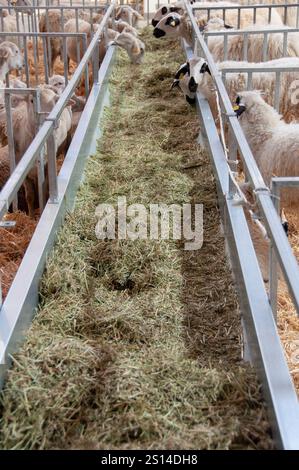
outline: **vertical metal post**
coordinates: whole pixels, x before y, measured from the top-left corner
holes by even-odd
[[[47,143],[48,170],[49,188],[49,199],[50,203],[58,203],[58,195],[57,174],[56,151],[56,146],[53,131],[48,138]]]
[[[40,152],[38,158],[36,162],[36,166],[38,179],[38,191],[39,207],[41,212],[43,211],[45,202],[44,197],[45,171],[44,173],[44,147]],[[34,106],[36,131],[37,133],[42,123],[42,119],[40,103],[40,91],[37,89],[35,94],[33,96]]]
[[[51,38],[49,37],[47,37],[47,64],[49,64],[49,67],[52,73],[51,61],[52,62],[51,44]],[[50,32],[49,24],[48,9],[45,13],[46,21],[47,32]]]
[[[27,39],[28,38],[24,37],[24,59],[25,71],[26,81],[27,87],[30,87],[30,76],[29,71],[28,56],[27,43]]]
[[[84,75],[85,87],[85,96],[87,100],[89,93],[89,73],[88,64],[87,62],[85,69]],[[82,39],[83,41],[83,55],[85,54],[87,47],[87,36],[85,33]]]
[[[93,82],[94,84],[97,83],[98,79],[99,61],[99,44],[97,41],[92,57],[92,68]],[[105,32],[103,33],[104,37],[105,37]]]
[[[245,32],[244,34],[243,51],[243,60],[246,61],[247,61],[248,53],[248,33]]]
[[[14,138],[12,118],[11,107],[11,96],[9,90],[5,90],[5,96],[4,94],[5,103],[6,117],[7,133],[8,141],[9,159],[10,169],[10,173],[11,175],[16,166],[15,148],[14,143]],[[13,202],[13,209],[15,212],[18,208],[18,198],[16,197]]]
[[[276,254],[274,248],[273,244],[270,240],[269,255],[269,294],[270,304],[272,309],[275,322],[277,322],[277,302],[278,280],[278,274],[277,270],[278,266]],[[279,215],[280,208],[280,190],[279,186],[274,183],[276,182],[271,181],[271,191],[273,203],[276,210]]]
[[[69,73],[68,66],[69,62],[67,54],[66,39],[66,37],[63,37],[62,40],[62,54],[63,58],[64,72],[65,83],[67,86],[68,82],[68,71]]]
[[[248,72],[247,87],[248,90],[251,90],[252,88],[252,82],[253,74],[252,72]]]
[[[223,60],[225,61],[228,60],[228,36],[226,33],[224,36],[224,56]]]
[[[275,74],[275,90],[274,103],[274,107],[279,113],[280,97],[280,88],[281,76],[281,72],[279,71],[278,70]]]
[[[48,62],[49,58],[49,56],[47,53],[47,47],[49,43],[48,40],[50,38],[48,38],[44,36],[42,38],[43,44],[43,48],[44,64],[45,80],[47,84],[49,81],[49,68],[50,62]]]
[[[32,46],[33,44],[34,61],[35,79],[35,84],[37,85],[39,84],[38,75],[38,54],[38,39],[34,36],[33,35],[33,39]]]
[[[267,54],[268,46],[268,33],[266,32],[262,33],[264,34],[263,49],[263,60],[262,60],[263,62],[267,61],[267,57],[268,53]]]
[[[77,63],[78,65],[80,61],[81,45],[81,38],[78,38],[78,35],[76,38],[76,49],[77,59]],[[76,29],[76,33],[80,32],[79,31],[79,24],[78,9],[75,10]]]

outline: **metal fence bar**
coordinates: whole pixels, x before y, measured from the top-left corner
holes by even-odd
[[[297,312],[299,312],[299,268],[271,199],[270,190],[266,186],[234,112],[219,72],[211,54],[206,45],[193,15],[191,6],[184,0],[185,7],[189,16],[195,35],[202,48],[227,118],[228,125],[236,140],[245,171],[255,192],[258,204],[269,236]],[[281,446],[288,449],[299,449],[299,411],[297,398],[294,389],[283,355],[278,335],[273,325],[271,326],[273,333],[273,339],[275,346],[270,355],[263,355],[264,350],[269,350],[269,342],[268,331],[263,324],[258,325],[260,319],[260,312],[261,304],[246,310],[251,315],[246,319],[256,325],[250,336],[252,338],[258,334],[262,335],[257,340],[258,348],[256,353],[262,356],[260,376],[264,383],[266,393],[274,419]],[[256,301],[256,291],[265,292],[263,281],[260,275],[253,292],[252,283],[256,281],[256,277],[241,268],[242,275],[248,277],[244,290],[238,289],[241,301],[247,295],[247,307]],[[235,255],[231,260],[240,266],[243,256],[248,256],[248,245],[242,252],[243,234],[238,232],[238,226],[234,226],[233,239],[236,246]],[[282,384],[278,382],[276,374],[277,360],[281,365],[284,377],[283,383],[288,386],[290,397],[293,403],[292,409],[284,399]],[[227,189],[222,192],[222,206],[233,204],[233,200],[227,197]],[[214,125],[213,119],[203,120],[205,127]],[[214,158],[216,158],[215,150],[211,144],[210,149]],[[258,358],[254,359],[254,363],[258,366]],[[273,313],[269,313],[274,323]],[[277,353],[276,358],[273,363],[273,356]],[[229,230],[232,234],[232,225]],[[268,334],[265,342],[265,334]]]
[[[273,106],[279,113],[280,109],[280,105],[281,83],[281,74],[290,72],[297,73],[299,78],[299,66],[295,67],[294,66],[278,67],[268,66],[267,63],[263,64],[257,64],[253,67],[250,67],[250,63],[245,66],[238,65],[238,62],[236,62],[236,66],[230,66],[221,68],[220,72],[222,75],[225,74],[225,76],[229,73],[248,74],[247,86],[247,90],[251,90],[253,85],[252,84],[253,77],[255,73],[260,73],[265,74],[269,73],[274,74],[276,78],[274,82],[274,99]]]
[[[11,364],[11,356],[15,354],[18,349],[31,322],[39,301],[38,295],[41,276],[45,267],[46,261],[57,237],[57,233],[63,222],[66,213],[72,210],[77,189],[81,180],[86,160],[90,154],[91,136],[94,136],[94,140],[99,136],[99,122],[108,98],[108,80],[112,67],[115,48],[109,47],[100,69],[98,83],[90,95],[83,111],[82,116],[59,174],[58,180],[59,202],[55,204],[47,204],[38,224],[12,285],[4,302],[0,316],[0,330],[1,334],[0,349],[0,389],[3,385],[7,371]],[[69,83],[70,92],[73,84]]]
[[[215,31],[205,32],[204,35],[205,42],[209,45],[209,37],[223,37],[224,45],[224,56],[223,60],[227,60],[228,54],[228,41],[230,36],[240,36],[240,39],[243,35],[243,60],[247,61],[248,55],[248,48],[249,36],[263,35],[263,41],[262,60],[267,62],[268,58],[268,41],[271,34],[283,34],[283,46],[282,57],[287,56],[287,47],[288,35],[294,33],[299,33],[297,29],[293,28],[280,28],[278,29],[266,29],[251,30],[247,29],[246,31],[242,30],[231,30]]]
[[[88,47],[81,61],[78,65],[71,79],[48,117],[48,121],[44,123],[20,161],[15,170],[6,183],[0,194],[0,219],[4,216],[26,177],[29,171],[54,128],[54,123],[59,119],[64,108],[74,92],[85,70],[86,66],[94,54],[95,49],[97,49],[99,40],[106,24],[115,6],[116,0],[113,0],[106,12],[100,25]],[[96,65],[99,67],[98,60]],[[64,33],[68,37],[68,33]],[[12,33],[15,34],[22,34],[20,33]],[[52,34],[50,33],[42,33],[45,34]]]

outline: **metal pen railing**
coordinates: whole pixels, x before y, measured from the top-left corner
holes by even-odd
[[[238,37],[239,41],[242,45],[242,60],[251,62],[254,58],[257,62],[257,54],[260,53],[260,61],[265,61],[269,60],[269,41],[273,38],[275,42],[279,39],[278,35],[281,35],[283,40],[280,57],[284,57],[288,56],[288,47],[290,39],[295,33],[298,37],[293,37],[299,44],[299,29],[293,28],[272,28],[263,29],[261,25],[261,28],[257,30],[252,29],[242,30],[238,30],[212,31],[204,33],[204,39],[209,48],[209,38],[223,38],[223,56],[220,60],[233,60],[233,56],[229,56],[230,37]],[[250,40],[252,36],[260,38],[261,49],[260,51],[254,50],[255,55],[253,57],[249,55],[250,47]]]
[[[224,83],[226,86],[226,79],[228,74],[233,73],[238,73],[238,75],[242,80],[242,89],[237,91],[250,90],[254,90],[254,75],[259,73],[259,80],[264,76],[267,87],[269,97],[267,102],[273,106],[277,111],[283,113],[286,111],[282,109],[281,96],[284,91],[283,78],[284,74],[292,74],[289,82],[297,80],[299,85],[299,65],[295,66],[276,67],[261,63],[256,65],[251,68],[249,63],[246,67],[243,63],[241,68],[236,61],[235,66],[222,66],[220,71]],[[270,99],[272,90],[274,91],[272,100]],[[289,104],[291,104],[291,96],[289,96]]]
[[[0,42],[3,37],[8,41],[13,37],[17,37],[21,39],[23,43],[24,55],[24,66],[25,80],[28,87],[42,83],[42,82],[49,83],[50,71],[50,65],[51,57],[48,53],[49,49],[48,48],[47,39],[53,38],[56,40],[60,40],[62,44],[61,51],[61,56],[63,69],[63,73],[66,83],[68,83],[69,77],[67,50],[66,42],[68,38],[75,38],[78,46],[77,49],[77,62],[80,63],[80,50],[81,48],[84,54],[87,49],[87,37],[86,33],[64,33],[60,32],[54,33],[15,33],[0,33]],[[30,73],[30,63],[29,59],[30,55],[29,48],[29,40],[31,36],[37,40],[32,43],[33,56],[32,58],[33,62],[34,74]],[[86,67],[85,74],[85,82],[86,92],[88,95],[88,67]],[[40,55],[42,55],[42,62],[40,59]],[[33,83],[33,74],[35,78]],[[39,70],[40,66],[43,70]]]
[[[99,40],[106,27],[109,18],[114,10],[116,1],[113,0],[106,12],[102,21],[72,77],[53,109],[43,124],[35,137],[3,188],[0,194],[0,220],[6,214],[12,201],[16,198],[17,193],[46,143],[48,151],[49,193],[49,200],[54,203],[57,201],[57,183],[56,156],[52,149],[55,148],[53,132],[58,121],[66,105],[72,96],[82,77],[89,62],[92,61],[93,75],[93,82],[96,83],[99,66]]]
[[[223,110],[223,114],[225,118],[232,137],[235,141],[243,162],[246,173],[249,178],[258,201],[262,215],[264,219],[268,233],[275,250],[280,265],[286,281],[297,312],[299,315],[299,268],[281,224],[280,220],[273,205],[269,189],[265,184],[239,123],[236,116],[216,64],[208,48],[200,31],[190,5],[185,2],[185,8],[187,9],[197,42],[208,63],[220,100]]]
[[[227,160],[223,145],[220,140],[208,102],[198,93],[197,100],[202,125],[200,130],[204,131],[216,177],[220,210],[236,283],[244,329],[245,355],[255,366],[263,386],[264,396],[267,402],[269,415],[277,446],[286,449],[299,449],[299,417],[298,400],[275,324],[273,312],[275,308],[275,278],[270,279],[270,298],[266,291],[254,248],[235,184],[232,179],[230,168],[232,158],[230,150],[238,150],[248,179],[255,194],[259,209],[272,247],[272,267],[274,275],[277,275],[276,264],[280,267],[295,308],[298,314],[299,286],[299,270],[298,265],[282,226],[280,218],[273,204],[271,191],[265,184],[233,109],[220,73],[200,32],[191,7],[184,1],[194,32],[195,42],[203,55],[207,61],[219,100],[222,119],[229,130],[229,151]],[[186,57],[191,58],[194,52],[185,43]]]
[[[191,5],[191,7],[194,12],[200,11],[207,12],[208,21],[211,17],[211,12],[222,12],[222,18],[225,23],[226,19],[226,12],[233,11],[237,11],[237,23],[236,27],[239,29],[241,25],[241,16],[243,11],[245,12],[252,11],[253,13],[252,20],[255,25],[257,21],[257,12],[263,10],[268,10],[267,17],[268,23],[271,23],[273,16],[273,9],[278,10],[278,9],[283,10],[282,20],[286,25],[288,17],[288,10],[291,8],[297,8],[296,19],[296,28],[299,24],[299,3],[293,4],[284,3],[282,4],[266,4],[246,5],[220,6],[216,6],[206,7],[208,6],[201,7],[197,5]]]

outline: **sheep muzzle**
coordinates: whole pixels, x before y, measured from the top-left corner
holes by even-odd
[[[246,109],[246,108],[244,104],[237,104],[233,107],[233,111],[234,110],[237,117],[239,118],[243,113]]]
[[[153,32],[153,34],[156,38],[160,38],[164,36],[165,36],[166,32],[159,28],[155,28]]]

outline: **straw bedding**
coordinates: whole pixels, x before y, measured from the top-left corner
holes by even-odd
[[[39,310],[20,352],[15,356],[2,397],[0,448],[27,449],[236,449],[271,448],[272,444],[259,385],[253,371],[241,361],[240,319],[232,280],[224,254],[224,242],[220,227],[212,170],[207,157],[196,144],[198,129],[197,116],[170,87],[173,70],[184,59],[176,43],[154,40],[148,28],[142,33],[148,49],[144,66],[131,67],[121,52],[111,81],[112,107],[106,112],[103,135],[96,154],[88,160],[84,182],[79,191],[74,212],[68,216],[48,263],[41,285]],[[200,251],[186,253],[176,241],[125,240],[99,241],[94,234],[96,206],[101,202],[116,204],[118,195],[127,196],[127,203],[181,203],[193,201],[204,204],[204,245]],[[185,169],[193,161],[197,167]]]

